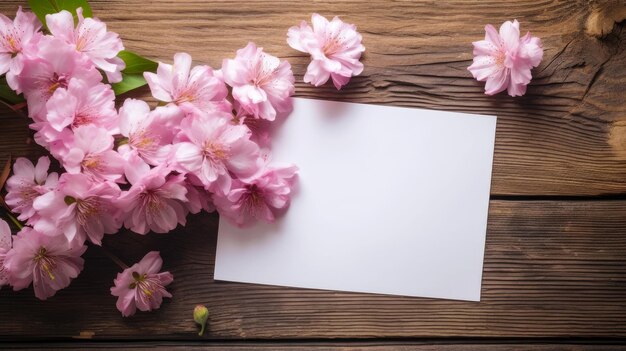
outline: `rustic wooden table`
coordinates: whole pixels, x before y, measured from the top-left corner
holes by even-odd
[[[625,1],[601,2],[584,0],[448,1],[270,1],[256,2],[182,0],[92,1],[93,12],[123,37],[126,48],[157,60],[170,61],[175,52],[188,51],[197,62],[219,67],[223,59],[250,41],[291,62],[297,81],[296,96],[498,115],[498,120],[481,303],[310,290],[213,281],[217,215],[192,216],[187,227],[169,235],[140,236],[124,233],[105,239],[105,245],[131,263],[151,249],[161,250],[166,266],[177,277],[171,287],[174,297],[154,313],[140,313],[131,318],[122,318],[108,290],[118,269],[96,247],[88,249],[86,269],[72,285],[44,303],[35,298],[31,289],[16,293],[7,289],[0,290],[0,341],[19,341],[23,344],[0,344],[0,348],[148,347],[238,349],[446,350],[543,349],[609,349],[626,340],[626,36],[623,20],[626,13]],[[330,84],[317,89],[301,82],[309,58],[286,46],[286,30],[314,12],[339,16],[358,25],[366,46],[365,71],[339,93]],[[472,60],[471,42],[482,38],[484,23],[498,24],[514,18],[544,41],[545,54],[525,97],[484,96],[483,85],[472,79],[466,68]],[[32,143],[27,121],[2,108],[1,112],[0,163],[10,154],[34,159],[44,151]],[[206,304],[210,311],[207,337],[199,338],[191,316],[195,304]],[[2,0],[0,11],[12,17],[24,0]],[[147,97],[150,93],[145,89],[136,95]]]

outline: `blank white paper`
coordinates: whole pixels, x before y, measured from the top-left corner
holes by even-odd
[[[295,99],[294,109],[275,134],[272,144],[273,160],[295,163],[299,168],[298,180],[289,210],[272,224],[261,223],[241,228],[220,219],[214,279],[218,280],[346,291],[479,301],[480,294],[496,123],[496,117],[451,112],[303,99]]]

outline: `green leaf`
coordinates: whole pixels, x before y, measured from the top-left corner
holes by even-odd
[[[129,51],[123,50],[117,55],[125,62],[126,66],[122,73],[122,81],[118,83],[112,84],[113,89],[116,95],[119,95],[146,85],[147,83],[143,76],[143,72],[156,72],[158,65],[158,63],[138,55]]]
[[[87,0],[56,0],[60,10],[66,10],[70,12],[75,15],[78,8],[82,8],[83,16],[86,18],[93,16],[91,8]],[[47,0],[50,1],[55,1],[53,0]]]
[[[133,74],[143,74],[143,72],[156,72],[158,66],[157,62],[147,59],[132,52],[125,50],[119,52],[118,56],[125,62],[126,66],[122,73]]]
[[[22,95],[18,95],[9,87],[7,82],[5,78],[3,77],[1,78],[0,79],[0,99],[1,99],[6,102],[14,105],[17,104],[25,102],[25,100]]]
[[[28,3],[31,9],[45,26],[46,22],[45,15],[50,14],[57,13],[63,10],[67,10],[73,15],[75,23],[77,23],[77,18],[76,9],[82,8],[84,17],[92,17],[92,10],[87,0],[28,0]]]
[[[127,92],[138,88],[148,84],[142,74],[128,74],[122,71],[122,82],[112,84],[112,87],[116,95],[120,95]]]
[[[28,4],[33,12],[41,22],[45,25],[46,21],[45,18],[46,14],[56,13],[60,11],[57,6],[56,1],[52,0],[28,0]]]

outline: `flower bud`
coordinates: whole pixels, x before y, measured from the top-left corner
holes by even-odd
[[[202,336],[205,330],[206,324],[207,321],[209,316],[209,312],[206,306],[202,305],[197,305],[194,309],[193,314],[194,320],[197,324],[201,325],[201,329],[198,335]]]

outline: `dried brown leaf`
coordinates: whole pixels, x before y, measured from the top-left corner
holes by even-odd
[[[0,173],[0,190],[3,188],[9,176],[11,168],[12,158],[10,155],[2,171],[2,173]]]
[[[0,206],[1,206],[8,210],[9,212],[10,210],[10,209],[6,203],[3,196],[0,195]]]

